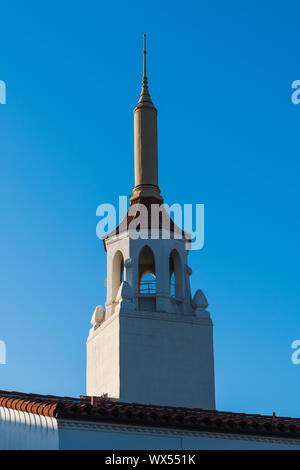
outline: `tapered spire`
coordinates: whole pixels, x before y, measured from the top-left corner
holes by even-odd
[[[142,88],[140,98],[138,102],[137,108],[144,106],[147,107],[154,107],[153,102],[152,102],[148,88],[148,82],[146,70],[146,53],[147,55],[146,46],[146,34],[143,35],[144,39],[143,60],[143,71]]]
[[[154,198],[162,201],[160,194],[160,190],[158,186],[158,167],[157,144],[157,111],[152,102],[148,88],[148,82],[146,70],[146,36],[144,33],[143,66],[143,73],[142,88],[140,98],[134,112],[134,142],[135,164],[135,186],[133,190],[133,194],[130,198],[131,202],[137,199],[146,198]]]

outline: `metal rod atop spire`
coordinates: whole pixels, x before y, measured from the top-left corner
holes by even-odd
[[[147,79],[146,72],[146,52],[147,54],[146,49],[146,34],[143,35],[144,39],[144,43],[143,56],[143,79]]]
[[[143,34],[143,41],[144,45],[143,50],[143,69],[142,88],[140,98],[137,106],[138,108],[143,107],[154,107],[153,103],[152,102],[148,88],[148,82],[146,70],[146,53],[147,55],[146,46],[146,34]]]

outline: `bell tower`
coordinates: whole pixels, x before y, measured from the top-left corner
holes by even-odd
[[[196,408],[215,409],[213,340],[213,327],[209,312],[207,299],[200,289],[191,297],[190,278],[192,271],[188,264],[189,235],[176,225],[166,212],[158,183],[157,118],[157,111],[151,100],[146,72],[146,45],[144,37],[142,94],[134,111],[134,140],[135,184],[126,216],[117,228],[103,239],[107,257],[107,295],[105,305],[96,307],[91,320],[92,325],[87,342],[87,396],[107,395],[120,401]]]

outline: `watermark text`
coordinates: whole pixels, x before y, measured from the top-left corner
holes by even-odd
[[[0,80],[0,104],[6,104],[6,85],[4,81],[2,80]]]

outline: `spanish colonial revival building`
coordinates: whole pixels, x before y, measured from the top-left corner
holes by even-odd
[[[199,289],[193,295],[190,285],[191,269],[187,260],[191,237],[173,222],[162,205],[163,199],[158,183],[157,111],[150,97],[146,72],[146,49],[144,43],[144,66],[141,96],[134,111],[135,185],[127,214],[118,227],[102,240],[107,256],[106,305],[96,307],[91,321],[92,325],[87,341],[87,395],[77,398],[48,396],[0,391],[0,449],[293,449],[300,448],[300,419],[285,418],[216,411],[215,399],[213,336],[213,325],[204,293]]]

